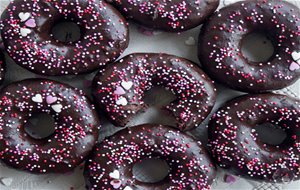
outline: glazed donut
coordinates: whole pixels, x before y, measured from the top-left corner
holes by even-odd
[[[207,20],[203,27],[199,36],[199,51],[198,49],[199,58],[204,70],[208,73],[211,78],[231,88],[242,91],[255,93],[284,88],[294,83],[300,76],[300,12],[297,7],[287,2],[279,0],[248,0],[235,3],[223,8]],[[263,33],[271,39],[275,50],[273,56],[266,62],[254,62],[247,59],[243,54],[241,50],[241,46],[246,36],[256,32]]]
[[[100,123],[96,111],[82,92],[67,85],[59,83],[54,81],[42,79],[29,79],[11,84],[3,88],[0,93],[0,159],[8,165],[15,168],[35,173],[62,173],[71,171],[84,160],[92,149],[97,140]],[[55,121],[55,132],[47,138],[39,139],[33,138],[26,133],[24,126],[33,114],[43,113],[51,115]]]
[[[164,108],[169,113],[176,118],[177,126],[180,130],[188,130],[193,128],[200,124],[207,116],[214,105],[216,97],[216,90],[212,82],[202,70],[189,61],[185,59],[171,55],[150,53],[135,53],[127,56],[114,64],[109,65],[104,72],[100,72],[95,76],[92,89],[97,105],[105,111],[112,122],[121,127],[126,125],[130,120],[134,116],[139,112],[145,111],[148,106],[143,100],[146,91],[150,90],[153,86],[162,86],[171,91],[177,98],[177,99]]]
[[[107,0],[120,10],[126,17],[135,21],[143,25],[148,27],[167,31],[172,32],[178,32],[187,30],[195,27],[199,25],[209,16],[216,10],[219,4],[219,0],[189,0],[185,1],[179,0],[150,0],[146,1],[134,0]]]
[[[35,73],[45,75],[60,75],[77,74],[91,72],[113,61],[127,48],[129,39],[127,25],[124,19],[111,5],[107,4],[102,0],[75,0],[63,1],[49,0],[45,1],[27,0],[14,0],[9,5],[4,12],[2,16],[2,22],[3,28],[2,35],[5,46],[8,53],[15,62],[21,66]],[[53,37],[52,30],[55,25],[64,21],[74,22],[81,29],[81,36],[79,40],[74,42],[61,42]]]
[[[5,62],[5,57],[3,51],[4,51],[3,47],[4,48],[3,44],[1,40],[1,37],[0,40],[0,85],[3,81],[5,76],[5,65],[6,67]]]
[[[278,95],[270,94],[247,95],[237,98],[227,103],[214,114],[209,124],[208,132],[209,138],[209,147],[214,158],[218,165],[232,172],[237,175],[256,180],[260,180],[268,182],[282,182],[300,179],[300,101],[283,95]],[[279,145],[272,145],[265,143],[259,138],[255,126],[268,123],[278,126],[287,133],[287,138]]]
[[[127,190],[169,190],[173,189],[188,190],[209,190],[216,173],[216,169],[205,149],[200,142],[196,142],[190,137],[176,130],[166,126],[145,124],[144,125],[127,128],[98,144],[91,156],[86,163],[84,173],[87,189],[96,190],[110,190],[114,189]],[[132,167],[136,164],[147,158],[158,158],[166,161],[170,167],[170,171],[167,177],[161,181],[156,183],[144,183],[137,180],[132,171]]]

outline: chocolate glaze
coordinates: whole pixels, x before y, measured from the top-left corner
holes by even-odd
[[[146,91],[150,90],[153,86],[161,86],[172,92],[178,98],[163,108],[176,118],[177,126],[180,130],[186,130],[194,128],[204,120],[210,112],[215,103],[216,95],[216,90],[212,82],[203,71],[191,62],[185,59],[173,55],[149,53],[135,53],[127,56],[117,62],[106,67],[105,72],[100,72],[95,76],[93,84],[93,94],[97,103],[107,114],[110,119],[118,126],[125,126],[130,120],[134,116],[139,112],[144,111],[149,106],[144,103],[143,99]]]
[[[0,38],[0,85],[3,81],[5,76],[5,70],[6,66],[5,61],[4,51],[4,47],[2,42],[1,40],[1,36]]]
[[[293,98],[282,95],[271,94],[248,95],[242,96],[228,102],[215,113],[210,121],[208,130],[209,138],[209,146],[214,159],[220,166],[237,175],[256,180],[260,180],[268,182],[285,182],[300,179],[300,119],[300,101]],[[270,123],[278,126],[287,133],[287,137],[281,145],[270,145],[263,142],[258,137],[255,127],[265,123]]]
[[[216,10],[219,4],[219,0],[179,0],[147,0],[149,1],[141,0],[106,0],[111,3],[123,13],[126,17],[135,21],[145,26],[152,28],[159,29],[171,32],[178,32],[187,30],[195,27],[199,25],[209,16]]]
[[[38,74],[49,75],[56,75],[79,74],[93,71],[113,61],[127,48],[129,40],[128,33],[128,28],[125,19],[110,5],[101,0],[78,0],[62,1],[50,0],[44,1],[26,0],[14,0],[9,5],[4,12],[2,16],[3,31],[2,35],[5,46],[10,56],[16,63],[29,70]],[[64,43],[54,39],[52,32],[53,25],[63,21],[70,21],[75,23],[81,28],[81,38],[75,42],[68,42]]]
[[[98,133],[100,125],[96,111],[82,92],[67,85],[59,83],[54,81],[42,79],[29,79],[11,84],[3,88],[0,93],[0,114],[1,118],[0,125],[0,159],[8,165],[23,170],[36,173],[62,173],[71,171],[84,160],[92,149],[98,137]],[[25,132],[24,126],[32,114],[45,113],[51,115],[55,121],[55,133],[46,138],[42,139],[34,139]]]
[[[261,92],[283,88],[295,82],[300,76],[300,62],[298,56],[292,56],[292,53],[300,52],[300,12],[297,7],[287,2],[279,0],[249,0],[235,3],[223,8],[207,20],[203,27],[199,36],[199,51],[198,49],[199,58],[204,70],[215,80],[231,88],[247,92]],[[241,49],[241,44],[244,37],[254,32],[265,33],[273,42],[275,50],[274,55],[265,63],[258,63],[252,62],[243,56]]]
[[[141,190],[166,190],[177,189],[196,190],[200,189],[202,190],[209,189],[216,173],[216,169],[205,149],[200,142],[196,142],[190,137],[178,131],[166,126],[145,124],[122,130],[113,136],[106,139],[100,144],[96,146],[95,150],[87,161],[85,167],[84,174],[87,186],[87,189],[107,190],[112,189]],[[166,161],[170,168],[169,176],[157,183],[144,183],[138,180],[133,176],[132,169],[135,164],[140,162],[146,158],[158,158]],[[113,176],[112,173],[120,175]]]

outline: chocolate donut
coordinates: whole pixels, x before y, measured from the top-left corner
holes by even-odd
[[[203,71],[191,62],[183,58],[165,54],[145,53],[135,53],[127,56],[114,64],[109,65],[104,72],[100,72],[95,76],[93,84],[93,92],[97,105],[105,111],[112,122],[121,127],[126,125],[130,120],[134,116],[139,112],[145,111],[148,106],[143,100],[146,91],[150,90],[153,86],[161,86],[172,92],[178,98],[163,108],[176,118],[177,126],[180,130],[188,130],[193,128],[200,124],[207,116],[214,105],[216,97],[216,90],[212,82]]]
[[[145,124],[146,125],[137,126],[125,129],[104,141],[96,146],[95,150],[87,161],[85,167],[84,174],[87,186],[87,189],[108,190],[116,189],[125,190],[168,190],[175,189],[198,190],[198,189],[205,190],[210,189],[210,186],[216,174],[214,165],[206,151],[200,142],[196,142],[190,137],[180,132],[166,126]],[[166,161],[171,169],[168,176],[158,183],[144,183],[137,180],[132,171],[133,166],[138,163],[147,158],[158,158]]]
[[[4,51],[3,53],[4,49],[3,44],[1,40],[1,36],[0,39],[0,85],[3,81],[5,76],[5,60]]]
[[[92,149],[97,140],[100,123],[96,111],[82,92],[67,85],[53,81],[44,79],[29,79],[11,84],[3,88],[0,93],[0,159],[8,165],[15,168],[35,173],[62,173],[71,171],[84,160]],[[43,113],[51,115],[55,121],[55,132],[47,138],[39,139],[33,138],[26,133],[24,125],[26,124],[31,116],[39,113]]]
[[[113,61],[127,48],[129,39],[127,24],[123,17],[110,5],[101,0],[75,0],[63,1],[49,0],[45,1],[27,0],[14,0],[9,5],[4,12],[2,16],[2,20],[3,28],[2,35],[4,43],[9,54],[14,61],[21,66],[37,74],[50,75],[60,75],[77,74],[91,72]],[[79,40],[74,42],[61,42],[53,37],[52,29],[56,24],[65,21],[77,24],[81,32],[81,36]]]
[[[284,88],[294,83],[300,76],[300,12],[297,7],[287,2],[279,0],[248,0],[235,3],[223,8],[210,17],[204,25],[199,36],[199,51],[198,49],[199,58],[204,70],[208,73],[211,78],[231,88],[242,91],[255,93]],[[263,33],[271,39],[275,50],[273,56],[266,62],[255,62],[248,59],[244,56],[241,50],[241,45],[246,36],[254,33]]]
[[[219,0],[189,0],[185,1],[181,0],[141,0],[107,0],[120,10],[126,17],[135,21],[138,23],[148,27],[167,31],[172,32],[178,32],[187,30],[195,27],[199,25],[209,16],[216,10],[219,4]]]
[[[209,146],[215,161],[222,167],[232,172],[237,175],[256,180],[260,180],[268,182],[282,182],[300,179],[300,101],[293,98],[282,95],[270,94],[248,95],[239,97],[227,103],[214,114],[209,124],[208,132],[209,136]],[[256,128],[263,124],[276,125],[286,132],[287,138],[279,145],[271,145],[263,142],[258,136]]]

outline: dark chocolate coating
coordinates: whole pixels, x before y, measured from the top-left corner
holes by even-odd
[[[38,1],[32,0],[14,0],[9,5],[4,12],[1,19],[3,26],[2,35],[4,43],[8,53],[15,62],[21,66],[37,74],[50,75],[60,75],[77,74],[91,72],[115,60],[128,46],[129,39],[127,23],[117,10],[110,5],[101,0],[67,0],[69,1],[57,0]],[[61,42],[53,38],[52,29],[54,25],[63,21],[70,21],[75,23],[81,28],[81,36],[79,40],[75,42]]]
[[[135,21],[138,23],[148,27],[167,31],[172,32],[179,32],[187,30],[195,27],[199,25],[216,10],[219,4],[219,0],[155,0],[106,0],[111,3],[123,13],[126,17]]]
[[[135,53],[127,56],[117,62],[106,67],[105,72],[100,72],[95,76],[92,90],[97,104],[106,112],[108,116],[116,125],[121,127],[126,125],[134,115],[135,116],[138,112],[145,111],[148,106],[143,100],[146,91],[150,90],[153,86],[161,86],[172,92],[176,96],[176,100],[163,108],[176,118],[177,126],[180,130],[188,130],[198,126],[207,116],[210,112],[215,103],[216,95],[216,90],[213,83],[205,73],[201,69],[191,62],[183,58],[166,54],[144,53]]]
[[[0,93],[0,114],[1,118],[0,127],[0,159],[8,165],[15,168],[35,173],[63,173],[71,171],[83,161],[91,151],[97,140],[100,123],[94,107],[82,92],[70,86],[53,81],[44,79],[29,79],[11,84],[3,88]],[[51,115],[55,121],[55,132],[47,138],[41,139],[34,139],[25,132],[24,126],[32,114],[45,113]]]
[[[242,91],[255,93],[284,88],[296,82],[300,75],[300,57],[295,60],[293,58],[292,53],[300,52],[300,11],[297,7],[287,2],[279,0],[249,0],[235,3],[221,9],[206,21],[199,36],[199,44],[198,55],[203,68],[211,78],[231,88]],[[266,63],[259,63],[253,62],[244,57],[241,51],[242,40],[249,34],[254,32],[264,33],[272,40],[275,50],[273,55]]]
[[[127,128],[108,138],[96,146],[95,150],[87,161],[84,172],[87,188],[91,190],[110,190],[115,189],[138,190],[169,190],[174,189],[199,190],[209,190],[216,173],[216,169],[205,149],[200,142],[195,141],[190,137],[185,134],[166,126],[145,124],[143,125]],[[158,158],[166,161],[170,167],[170,171],[167,177],[161,181],[156,183],[144,183],[139,181],[133,176],[132,169],[135,164],[147,158]],[[119,174],[119,179],[117,175],[111,176],[112,173]]]
[[[3,44],[1,40],[1,36],[0,39],[0,85],[3,81],[5,76],[5,70],[6,66],[4,52],[4,48]]]
[[[300,128],[300,101],[287,96],[268,93],[269,94],[248,95],[242,96],[232,100],[227,103],[214,114],[209,124],[208,132],[209,136],[209,147],[214,158],[218,165],[237,175],[255,180],[259,180],[269,182],[285,182],[300,179]],[[278,126],[287,133],[287,138],[279,145],[270,145],[262,142],[257,133],[255,127],[265,123],[270,123]]]

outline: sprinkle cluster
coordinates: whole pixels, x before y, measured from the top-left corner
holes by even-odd
[[[128,0],[128,3],[132,5],[138,6],[139,12],[151,15],[153,20],[157,19],[158,17],[165,18],[169,20],[168,24],[174,29],[184,27],[181,22],[185,20],[189,17],[192,12],[187,6],[188,6],[187,1],[181,1],[177,3],[172,3],[172,1],[170,0],[164,0],[158,3],[157,1],[149,1],[142,3],[138,0]],[[195,2],[199,4],[199,1]],[[171,6],[169,5],[172,4]]]
[[[10,3],[3,15],[1,22],[2,35],[7,51],[16,63],[38,74],[53,75],[62,75],[84,73],[94,70],[115,60],[128,45],[128,33],[125,20],[110,6],[103,1],[93,0],[88,0],[85,2],[78,0],[67,1],[65,0],[58,2],[54,0],[48,0],[46,4],[43,0],[32,0],[28,1],[16,0]],[[81,38],[75,42],[60,42],[53,37],[52,28],[61,21],[68,21],[76,23],[81,28]]]
[[[207,16],[217,8],[219,1],[217,0],[209,0],[209,4],[206,0],[182,0],[178,1],[166,0],[151,0],[147,1],[135,0],[118,0],[120,1],[107,0],[120,8],[121,11],[130,18],[138,21],[145,25],[151,25],[156,28],[172,31],[181,31],[189,29],[198,25],[203,21],[206,16]]]
[[[132,116],[138,112],[143,110],[146,106],[143,100],[145,92],[156,86],[163,86],[177,96],[177,99],[165,108],[174,115],[178,124],[178,128],[182,130],[193,128],[202,122],[211,110],[215,100],[215,90],[213,85],[209,78],[198,68],[188,61],[178,57],[161,54],[132,54],[121,60],[117,63],[107,68],[102,75],[100,72],[95,79],[96,86],[94,92],[97,101],[109,115],[112,120],[116,121],[119,125],[124,126]]]
[[[270,182],[284,182],[300,179],[300,119],[300,102],[282,95],[266,94],[260,95],[250,95],[239,98],[226,104],[215,113],[209,125],[209,140],[210,148],[215,159],[220,166],[231,170],[236,174],[255,179],[264,180]],[[281,145],[270,145],[263,142],[259,139],[256,130],[256,126],[263,123],[270,123],[280,127],[283,130],[287,132],[287,138]]]
[[[249,1],[243,1],[233,4],[222,9],[214,14],[205,25],[200,35],[199,46],[199,58],[213,78],[233,88],[245,91],[253,92],[270,90],[283,88],[295,82],[300,76],[300,64],[299,60],[300,44],[300,11],[297,7],[286,2],[277,0],[265,1],[260,1],[253,0]],[[245,36],[254,32],[264,33],[270,38],[273,43],[275,51],[272,57],[267,62],[253,62],[244,57],[242,50],[241,45]]]
[[[179,132],[165,126],[143,125],[127,129],[105,140],[97,146],[93,155],[87,162],[85,175],[89,189],[118,189],[122,190],[145,189],[156,189],[155,185],[151,185],[139,182],[131,173],[131,168],[134,164],[139,162],[146,158],[160,158],[165,160],[171,168],[168,177],[163,180],[156,188],[168,190],[175,189],[181,190],[186,189],[210,189],[210,185],[214,176],[214,166],[205,152],[200,143],[194,141],[189,137]]]
[[[0,159],[11,166],[32,172],[38,173],[59,172],[65,172],[69,171],[82,162],[92,148],[97,138],[99,121],[95,111],[81,91],[78,91],[72,88],[53,81],[39,80],[28,80],[12,84],[2,90],[0,94]],[[41,140],[34,139],[25,132],[24,127],[32,115],[39,113],[45,113],[51,115],[55,121],[55,132],[50,136]]]

